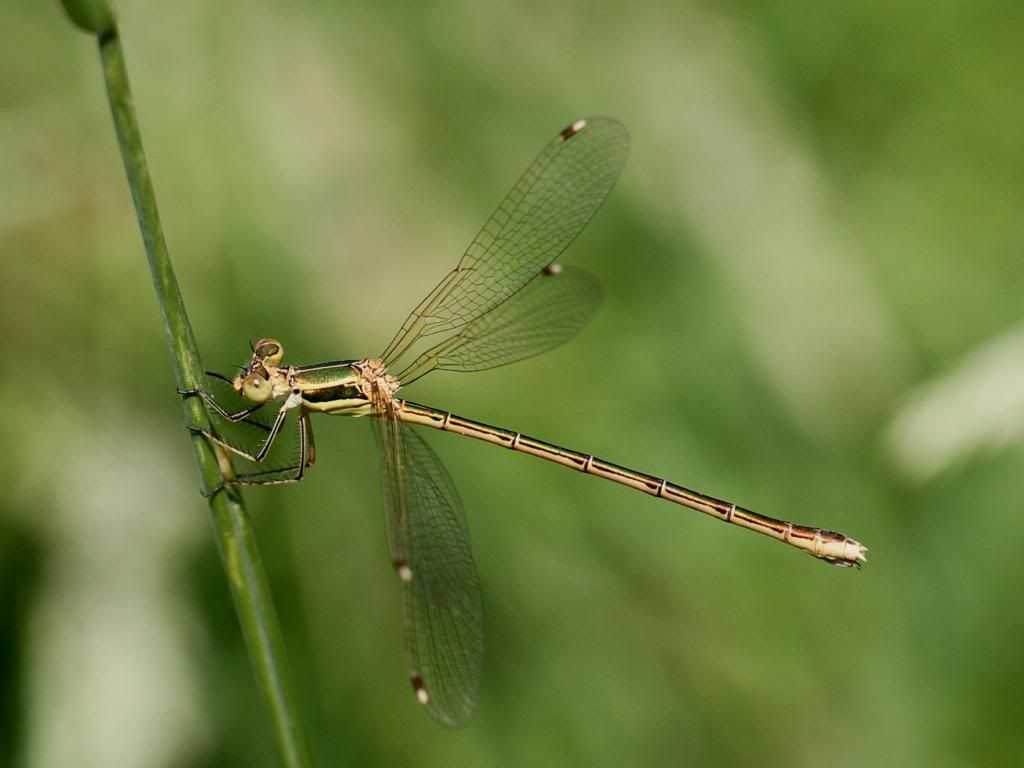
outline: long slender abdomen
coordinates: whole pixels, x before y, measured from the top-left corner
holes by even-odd
[[[488,425],[436,409],[398,399],[395,412],[402,421],[467,436],[541,458],[589,474],[594,475],[698,511],[728,523],[751,530],[788,544],[835,565],[859,567],[866,559],[867,549],[857,541],[839,533],[768,517],[719,499],[696,492],[662,479],[608,462],[591,455],[565,448],[518,433]]]

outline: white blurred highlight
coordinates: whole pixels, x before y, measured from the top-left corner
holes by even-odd
[[[928,382],[913,392],[891,421],[884,435],[884,449],[894,463],[906,476],[917,481],[924,481],[982,450],[1000,448],[1024,437],[1024,324],[993,339],[969,354],[950,371]]]
[[[204,535],[199,499],[186,493],[197,486],[167,457],[182,454],[181,445],[164,446],[151,429],[121,430],[98,426],[93,433],[83,423],[73,432],[90,438],[61,441],[51,454],[58,513],[37,521],[49,542],[41,592],[28,628],[27,713],[26,766],[68,765],[137,768],[187,764],[202,753],[211,739],[202,712],[197,675],[188,656],[185,633],[191,617],[171,582],[190,548],[196,547]]]

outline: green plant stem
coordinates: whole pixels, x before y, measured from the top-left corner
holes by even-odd
[[[290,768],[303,768],[312,764],[302,730],[283,639],[251,525],[239,492],[221,489],[208,497],[217,544],[256,676],[269,705],[284,764]],[[133,104],[121,42],[116,26],[112,23],[99,36],[99,48],[113,118],[174,365],[178,388],[191,390],[203,385],[204,376],[201,362],[165,242]],[[193,433],[192,443],[206,492],[221,487],[223,477],[233,475],[229,459],[222,452],[217,455],[205,439]],[[184,398],[186,424],[209,429],[209,420],[199,397]]]

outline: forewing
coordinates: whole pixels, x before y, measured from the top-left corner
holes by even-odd
[[[457,371],[478,371],[513,363],[548,351],[568,341],[577,334],[592,320],[600,305],[603,296],[599,281],[584,270],[560,267],[556,270],[544,269],[520,291],[495,308],[464,327],[455,335],[423,353],[398,376],[405,386],[434,369]]]
[[[479,582],[472,556],[464,513],[455,486],[439,458],[418,434],[386,415],[372,417],[382,458],[382,486],[389,550],[401,583],[406,635],[410,657],[412,683],[416,696],[434,719],[450,727],[466,723],[477,706],[483,657],[483,613]]]
[[[412,312],[381,358],[390,366],[419,338],[460,328],[487,313],[523,287],[564,251],[592,218],[621,174],[628,152],[629,138],[624,126],[611,118],[599,117],[578,121],[561,132],[536,158],[477,235],[454,270]]]

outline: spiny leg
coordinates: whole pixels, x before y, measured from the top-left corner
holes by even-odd
[[[256,424],[256,422],[247,421],[247,417],[264,407],[265,403],[257,403],[242,410],[234,413],[229,412],[206,390],[199,388],[193,389],[177,389],[178,393],[184,396],[200,396],[206,404],[216,412],[222,418],[233,423],[243,421],[252,424]],[[232,386],[231,380],[217,372],[205,371],[206,375],[219,380]]]
[[[316,455],[315,442],[309,415],[307,411],[302,410],[300,417],[300,425],[304,425],[305,432],[308,437],[308,459],[307,466],[311,467],[316,462]]]
[[[188,427],[191,431],[201,434],[208,439],[235,454],[255,463],[261,463],[265,458],[279,434],[286,418],[288,411],[296,407],[290,400],[286,400],[277,413],[273,424],[269,429],[269,433],[256,453],[249,452],[232,444],[204,429],[195,427]],[[300,432],[309,431],[300,418]],[[304,445],[301,450],[305,450]]]
[[[304,410],[300,412],[299,423],[300,445],[299,459],[297,463],[290,466],[269,470],[239,474],[227,484],[245,486],[287,484],[299,482],[304,478],[305,470],[315,462],[315,447],[311,422],[308,413]],[[271,475],[280,475],[275,478]]]
[[[226,479],[211,491],[203,493],[204,497],[209,497],[228,486],[258,486],[297,483],[304,478],[305,470],[313,464],[315,459],[315,451],[312,427],[308,413],[301,409],[299,419],[299,429],[300,451],[297,463],[283,467],[239,474],[230,480]],[[241,451],[203,430],[193,430],[231,451],[251,461],[256,461],[254,456]],[[283,419],[279,417],[275,422],[275,431],[279,431]],[[281,408],[285,412],[290,409]]]

